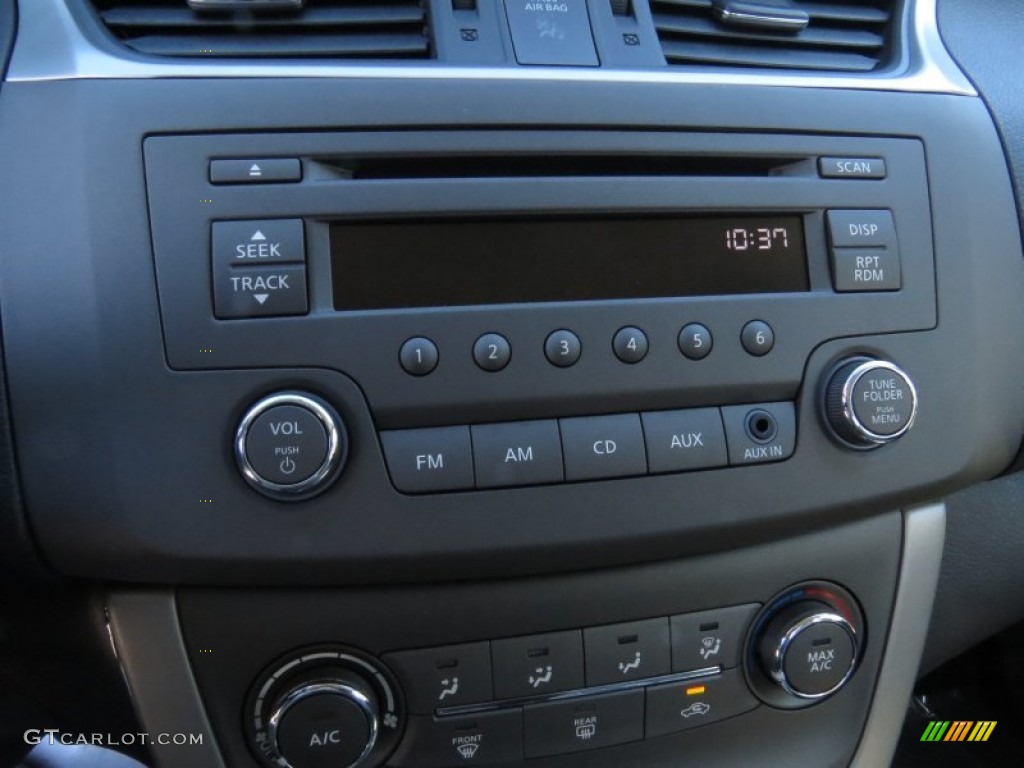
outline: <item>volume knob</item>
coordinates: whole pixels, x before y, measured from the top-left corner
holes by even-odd
[[[862,449],[874,448],[898,439],[912,427],[917,413],[917,392],[909,376],[894,363],[859,356],[846,361],[835,368],[826,385],[825,400],[825,416],[836,436],[847,445]]]

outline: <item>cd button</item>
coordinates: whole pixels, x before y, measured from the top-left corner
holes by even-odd
[[[381,432],[381,438],[387,463],[394,485],[401,491],[411,493],[465,489],[473,487],[474,483],[470,431],[468,426],[451,427]]]
[[[477,488],[527,485],[561,482],[564,477],[558,423],[552,420],[474,426],[471,428]]]
[[[647,474],[647,463],[641,422],[638,414],[622,414],[609,416],[573,418],[560,420],[566,480],[571,481]]]

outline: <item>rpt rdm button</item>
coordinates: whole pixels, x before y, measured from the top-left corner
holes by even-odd
[[[834,287],[837,292],[876,291],[892,291],[901,289],[901,267],[898,251],[894,249],[833,248],[831,254],[833,271]]]
[[[381,432],[381,438],[386,460],[394,485],[401,491],[411,493],[465,489],[474,487],[474,478],[470,431],[468,426],[391,431]]]

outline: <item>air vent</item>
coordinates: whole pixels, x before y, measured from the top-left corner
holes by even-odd
[[[431,54],[425,10],[420,0],[307,0],[293,8],[281,3],[260,8],[255,2],[239,10],[227,9],[193,10],[187,0],[91,0],[103,23],[124,44],[141,53],[183,57],[326,57],[388,59],[430,58]],[[245,6],[246,2],[235,2],[235,6]]]
[[[897,0],[768,0],[745,2],[741,0],[651,0],[651,7],[665,57],[670,65],[699,65],[867,72],[883,66],[888,52],[893,8]]]

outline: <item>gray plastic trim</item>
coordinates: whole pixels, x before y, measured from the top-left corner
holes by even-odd
[[[34,0],[21,4],[18,38],[8,73],[8,81],[19,82],[86,79],[197,78],[265,78],[270,77],[501,80],[529,81],[537,80],[637,83],[749,85],[771,87],[826,88],[976,95],[976,91],[951,58],[940,39],[937,22],[937,0],[908,0],[903,37],[909,43],[903,59],[908,63],[890,72],[864,76],[793,73],[787,74],[693,68],[680,71],[667,67],[663,70],[617,70],[580,67],[448,66],[435,64],[397,65],[289,61],[275,62],[234,62],[183,60],[163,60],[118,55],[93,44],[76,21],[64,0]]]
[[[194,679],[181,633],[173,592],[169,590],[112,591],[107,598],[109,628],[119,662],[128,684],[139,720],[150,739],[148,745],[156,768],[225,768],[213,731],[208,720]],[[201,734],[202,743],[185,745],[161,744],[156,741],[160,734]]]
[[[894,755],[922,656],[938,582],[945,534],[945,504],[939,503],[904,511],[903,554],[893,615],[878,681],[865,729],[851,768],[873,768],[890,764]]]

